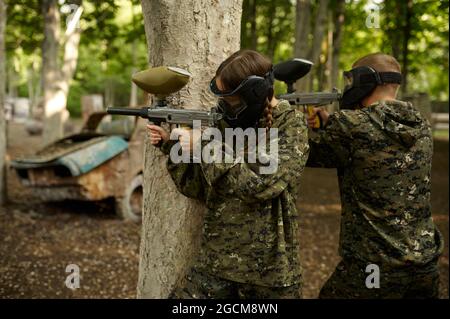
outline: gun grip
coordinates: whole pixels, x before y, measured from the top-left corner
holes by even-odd
[[[314,129],[318,129],[321,128],[321,119],[316,113],[314,124],[312,128]],[[309,117],[314,115],[314,111],[313,106],[308,106],[307,108]]]

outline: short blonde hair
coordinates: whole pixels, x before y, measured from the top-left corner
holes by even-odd
[[[393,56],[379,52],[373,53],[365,56],[359,59],[353,64],[353,68],[361,66],[368,66],[372,68],[378,72],[397,72],[401,73],[401,67],[399,63]]]

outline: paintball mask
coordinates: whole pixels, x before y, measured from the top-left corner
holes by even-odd
[[[387,83],[392,83],[401,84],[402,76],[399,72],[378,72],[368,66],[360,66],[344,72],[345,85],[340,103],[340,109],[354,109],[360,106],[362,100],[373,92],[377,86]]]
[[[269,95],[273,93],[273,87],[274,79],[273,70],[269,70],[263,77],[254,75],[249,76],[238,85],[235,89],[228,91],[221,91],[217,86],[216,77],[213,78],[210,83],[210,89],[215,95],[219,97],[218,110],[219,112],[223,113],[224,120],[233,128],[238,127],[244,129],[251,127],[255,127],[264,110],[266,101]],[[240,100],[239,105],[232,105],[223,99],[223,97],[238,96]]]

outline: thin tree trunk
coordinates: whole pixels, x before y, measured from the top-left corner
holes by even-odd
[[[270,59],[273,59],[274,56],[275,46],[276,39],[274,38],[273,23],[275,17],[276,9],[275,3],[271,0],[269,7],[269,13],[268,19],[269,21],[267,25],[267,54]]]
[[[328,26],[327,35],[327,58],[324,73],[326,90],[331,90],[332,88],[331,73],[333,62],[333,17],[332,19],[333,14],[331,10],[329,10]]]
[[[240,29],[240,21],[242,10],[242,0],[213,1],[201,0],[173,1],[169,0],[142,0],[145,29],[149,51],[149,61],[152,66],[164,65],[181,67],[188,70],[193,76],[187,87],[174,96],[183,100],[183,107],[197,109],[210,107],[215,104],[215,99],[208,90],[208,83],[220,63],[233,52],[239,49]],[[138,298],[166,298],[177,282],[184,274],[198,249],[204,206],[198,202],[185,197],[177,191],[165,167],[166,158],[147,141],[145,149],[143,226],[141,239],[139,277],[137,291]]]
[[[5,62],[6,58],[5,51],[5,38],[6,16],[6,5],[4,0],[0,0],[0,205],[3,205],[6,201],[6,172],[5,168],[6,148],[6,123],[4,115],[5,103]]]
[[[405,4],[406,8],[405,9],[405,25],[403,31],[402,55],[402,68],[403,82],[401,87],[401,91],[402,95],[406,94],[408,87],[408,80],[407,82],[408,74],[408,69],[409,65],[408,61],[409,55],[409,51],[408,47],[411,36],[411,22],[413,11],[412,13],[413,7],[413,0],[408,0]]]
[[[256,23],[257,11],[256,0],[251,0],[249,6],[249,19],[251,23],[250,31],[251,47],[249,47],[253,50],[257,50],[257,39],[258,39],[256,31]]]
[[[311,0],[297,0],[296,5],[296,16],[295,39],[294,56],[298,58],[307,58],[309,51],[309,39],[311,20]]]
[[[137,106],[138,102],[137,101],[138,95],[137,86],[133,83],[135,82],[130,81],[131,83],[130,97],[129,106],[133,107]],[[132,71],[131,69],[132,76],[136,71],[137,73],[136,63],[137,65],[137,58],[136,54],[137,48],[137,42],[135,39],[132,44]]]
[[[309,48],[310,48],[309,41],[309,37],[311,30],[311,0],[297,0],[296,5],[296,16],[295,37],[294,56],[298,58],[308,58]],[[294,86],[297,91],[305,91],[309,87],[309,83],[308,76],[296,82]]]
[[[319,58],[321,53],[321,47],[324,36],[327,23],[327,16],[329,0],[320,0],[318,9],[315,21],[315,24],[313,34],[313,40],[311,50],[309,56],[311,60],[315,64],[319,62]]]
[[[332,60],[331,81],[332,87],[340,87],[338,82],[340,74],[339,71],[339,66],[340,54],[342,39],[342,34],[345,18],[344,12],[345,8],[345,0],[338,0],[336,4],[336,9],[334,17],[334,26],[333,39]]]
[[[314,25],[312,42],[308,56],[308,57],[314,64],[316,69],[320,62],[319,60],[321,52],[323,39],[324,37],[326,25],[329,0],[320,0],[318,5],[317,12],[315,18]],[[314,74],[318,74],[314,69],[300,81],[300,90],[305,91],[309,91],[313,89],[314,78]]]
[[[329,0],[320,0],[319,5],[315,19],[311,49],[309,56],[310,59],[319,69],[323,66],[319,65],[320,63],[320,55],[322,51],[322,45],[325,33],[327,17],[328,7]],[[309,74],[310,78],[310,85],[309,90],[314,90],[314,71]],[[322,86],[320,77],[317,77],[318,86]]]
[[[14,57],[10,57],[10,62],[7,66],[7,87],[8,85],[7,95],[9,98],[13,98],[17,97],[17,91],[16,74],[13,61]]]

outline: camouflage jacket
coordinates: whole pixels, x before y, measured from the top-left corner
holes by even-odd
[[[245,162],[235,163],[185,163],[174,164],[169,158],[167,168],[179,191],[188,197],[202,200],[206,203],[207,213],[204,220],[202,244],[196,267],[222,278],[238,282],[277,287],[289,286],[300,282],[301,272],[299,261],[298,226],[295,196],[298,191],[298,184],[308,156],[309,149],[304,114],[293,107],[286,101],[281,101],[273,110],[273,128],[278,128],[278,168],[274,174],[261,174],[256,165]],[[163,143],[162,151],[168,155],[172,142]],[[258,126],[265,127],[265,122],[262,118]],[[226,125],[222,124],[222,132]]]
[[[342,206],[340,245],[340,256],[351,257],[367,262],[379,263],[391,267],[398,267],[414,265],[424,265],[439,256],[443,248],[442,237],[432,220],[430,196],[431,188],[430,178],[433,147],[432,133],[429,122],[409,103],[398,101],[381,101],[359,110],[343,110],[331,114],[325,128],[315,136],[310,138],[310,155],[307,166],[337,167]]]

